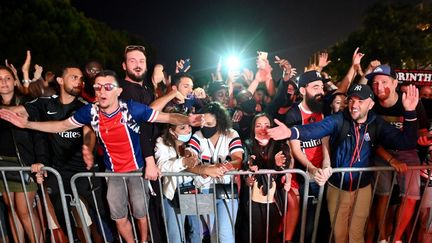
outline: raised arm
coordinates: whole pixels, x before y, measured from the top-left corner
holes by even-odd
[[[350,85],[354,79],[357,74],[356,67],[359,67],[360,65],[361,59],[363,58],[364,54],[359,52],[359,47],[357,47],[353,54],[352,60],[352,64],[349,69],[346,75],[339,86],[338,91],[336,92],[345,93],[346,93]]]
[[[157,117],[155,121],[155,122],[162,123],[167,123],[171,124],[176,125],[188,124],[192,126],[200,126],[202,125],[204,120],[203,115],[204,114],[191,114],[188,116],[183,115],[178,113],[168,113],[160,112]]]
[[[79,127],[79,125],[73,123],[68,119],[60,121],[35,122],[28,121],[27,117],[22,116],[22,115],[6,109],[0,109],[0,118],[9,122],[18,127],[41,131],[43,132],[54,133],[61,132],[73,129]]]
[[[184,103],[184,96],[179,92],[177,90],[175,86],[172,86],[172,90],[170,92],[163,96],[153,101],[150,105],[151,108],[158,111],[164,110],[163,109],[169,102],[175,98],[176,98],[181,102],[179,103]]]

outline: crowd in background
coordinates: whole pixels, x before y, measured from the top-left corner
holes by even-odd
[[[306,220],[305,242],[311,242],[312,232],[317,230],[319,239],[328,238],[332,230],[335,242],[406,242],[410,234],[415,211],[421,210],[421,223],[417,224],[416,242],[431,242],[429,220],[431,195],[422,195],[421,171],[409,170],[409,166],[428,163],[431,142],[429,130],[432,113],[432,88],[428,85],[416,88],[409,84],[399,83],[392,67],[374,60],[363,70],[361,62],[364,55],[358,48],[354,51],[349,69],[342,80],[333,80],[324,68],[331,64],[327,53],[321,53],[316,63],[310,65],[300,74],[287,60],[261,51],[257,53],[255,71],[228,67],[224,74],[221,59],[206,86],[194,87],[191,60],[178,60],[172,74],[160,64],[148,71],[145,47],[131,44],[125,48],[122,66],[124,74],[117,74],[97,60],[91,60],[83,64],[65,64],[60,70],[48,71],[37,63],[31,76],[31,54],[29,50],[20,71],[8,62],[0,68],[0,166],[31,166],[34,179],[23,188],[20,180],[7,179],[8,194],[4,179],[0,177],[1,206],[0,217],[10,242],[48,240],[52,237],[61,242],[66,239],[65,224],[57,181],[43,170],[44,165],[59,170],[66,193],[71,194],[70,179],[78,172],[143,172],[144,183],[138,178],[92,178],[91,183],[84,179],[76,181],[81,199],[89,219],[83,226],[72,209],[67,212],[76,221],[73,233],[75,241],[85,241],[80,228],[90,227],[94,242],[102,242],[101,229],[109,242],[116,242],[119,234],[127,242],[133,242],[132,225],[128,217],[128,204],[138,229],[139,242],[150,241],[149,223],[154,242],[192,242],[210,241],[231,242],[272,242],[298,242],[300,238],[300,217],[305,189],[304,179],[294,174],[238,176],[225,175],[230,171],[282,170],[297,168],[305,171],[311,179]],[[195,194],[210,195],[216,193],[217,221],[213,214],[179,216],[182,195]],[[392,187],[393,173],[349,173],[342,175],[333,172],[333,168],[362,168],[376,166],[393,166],[397,173],[397,184]],[[50,224],[40,212],[41,186],[48,189]],[[325,185],[325,192],[318,230],[314,228],[318,192]],[[192,172],[196,176],[163,177],[161,190],[157,179],[165,172],[184,172]],[[52,236],[47,235],[47,226],[55,229]],[[421,196],[427,196],[426,203],[419,205]],[[278,81],[273,78],[278,71],[283,75]],[[378,186],[372,190],[375,181]]]

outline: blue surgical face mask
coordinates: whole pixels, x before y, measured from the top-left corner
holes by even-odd
[[[189,141],[191,137],[192,133],[191,131],[190,133],[186,134],[182,135],[184,134],[177,134],[176,132],[177,137],[177,141],[178,140],[185,143]]]

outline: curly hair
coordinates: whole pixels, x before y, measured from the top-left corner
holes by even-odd
[[[216,119],[216,123],[217,131],[221,133],[222,134],[226,135],[232,127],[232,123],[229,115],[227,110],[218,102],[211,102],[208,104],[200,110],[200,113],[203,114],[208,113],[214,115]]]

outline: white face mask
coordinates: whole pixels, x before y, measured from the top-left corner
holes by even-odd
[[[255,137],[255,138],[258,142],[260,146],[265,146],[269,143],[269,139],[261,139],[256,136]]]
[[[191,137],[192,133],[191,131],[190,133],[186,134],[182,135],[184,134],[177,134],[176,132],[177,137],[177,141],[178,140],[185,143],[189,141]]]

